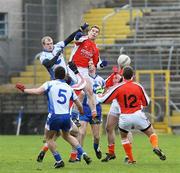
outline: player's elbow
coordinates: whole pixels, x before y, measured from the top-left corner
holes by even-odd
[[[42,63],[47,69],[51,67],[51,64],[49,60],[47,59],[42,62]]]

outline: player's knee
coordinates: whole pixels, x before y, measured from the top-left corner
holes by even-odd
[[[94,143],[99,143],[100,138],[99,135],[95,135],[94,138]]]
[[[78,137],[78,130],[74,129],[70,131],[70,134],[75,137]]]
[[[113,131],[113,130],[112,126],[108,125],[106,125],[106,129],[105,127],[107,133],[109,133]]]

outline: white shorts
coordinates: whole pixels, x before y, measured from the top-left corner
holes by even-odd
[[[119,117],[121,112],[121,111],[120,107],[116,99],[114,99],[111,104],[110,109],[108,115],[109,117],[109,115],[112,116]]]
[[[88,72],[88,68],[78,67],[78,70],[81,75],[85,78],[91,79],[90,78]]]
[[[121,115],[119,119],[119,126],[120,130],[127,132],[128,132],[132,129],[137,129],[143,131],[147,129],[151,124],[147,117],[146,118],[145,113],[140,110],[134,113],[130,114],[121,114]]]

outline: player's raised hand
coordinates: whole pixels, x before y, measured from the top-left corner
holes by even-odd
[[[106,67],[108,65],[108,61],[104,60],[103,59],[100,65],[101,68]]]
[[[17,83],[15,87],[21,91],[24,92],[25,87],[24,84],[18,83]]]
[[[85,23],[81,26],[80,27],[81,31],[83,31],[89,27],[89,24],[87,23]]]
[[[102,86],[98,86],[96,89],[96,94],[100,94],[104,93],[104,88]]]

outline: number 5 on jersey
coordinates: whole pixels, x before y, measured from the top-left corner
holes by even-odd
[[[60,89],[59,90],[59,94],[58,92],[59,100],[56,101],[60,104],[65,104],[67,99],[65,94],[67,91],[68,90]]]

